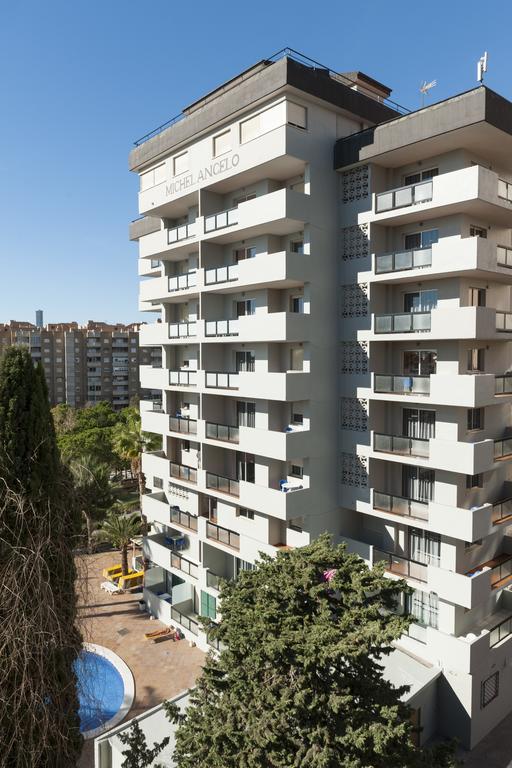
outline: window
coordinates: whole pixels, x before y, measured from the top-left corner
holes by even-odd
[[[300,105],[293,102],[287,102],[287,123],[294,126],[299,128],[306,129],[307,127],[307,109]]]
[[[256,307],[256,303],[255,299],[246,299],[248,300],[236,301],[236,311],[237,317],[246,316],[255,314]]]
[[[469,292],[469,302],[470,306],[481,307],[486,307],[486,289],[482,288],[478,288],[470,287]]]
[[[497,671],[481,683],[481,708],[485,707],[493,700],[498,697],[499,691],[499,672]]]
[[[435,437],[435,429],[436,415],[435,411],[431,410],[411,408],[403,408],[403,436],[418,439],[430,439]]]
[[[302,347],[295,347],[290,349],[290,370],[297,371],[302,371],[304,362],[304,351]]]
[[[164,181],[166,176],[165,168],[165,164],[161,164],[155,168],[148,171],[140,175],[140,190],[143,191],[152,187]]]
[[[188,170],[188,151],[173,158],[173,175],[176,176],[181,174]]]
[[[237,401],[236,405],[237,415],[237,425],[255,428],[255,403],[253,402]]]
[[[163,479],[157,477],[153,477],[153,485],[154,487],[159,489],[163,489]]]
[[[238,511],[237,512],[238,516],[246,518],[250,520],[254,520],[254,511],[246,508],[241,507],[236,510]]]
[[[404,293],[404,312],[425,312],[430,311],[437,306],[438,292],[435,288],[431,290],[425,290],[412,293]]]
[[[294,253],[303,254],[304,254],[304,244],[303,240],[295,240],[290,242],[290,251]]]
[[[237,206],[241,204],[242,203],[255,199],[257,196],[255,192],[253,192],[249,193],[243,194],[234,198],[233,202],[233,206]]]
[[[473,348],[468,350],[468,357],[467,368],[469,372],[483,372],[485,369],[485,348]]]
[[[233,253],[235,263],[247,259],[256,257],[256,247],[250,246],[251,247],[241,248],[235,249]]]
[[[486,239],[487,237],[487,229],[485,228],[474,225],[470,225],[470,237],[480,237]]]
[[[479,488],[483,488],[483,476],[481,472],[480,474],[470,475],[466,475],[466,489]]]
[[[236,372],[254,372],[255,368],[255,356],[254,352],[248,351],[240,352],[236,351]]]
[[[480,430],[484,428],[484,408],[471,408],[467,410],[467,427],[468,431],[475,430]]]
[[[304,296],[291,296],[291,312],[295,313],[299,313],[304,314]]]
[[[183,451],[190,451],[190,441],[182,440],[181,446]]]
[[[436,228],[431,230],[427,230],[416,233],[406,234],[404,237],[404,247],[406,250],[410,250],[429,247],[433,244],[438,242],[438,231]]]
[[[418,183],[422,181],[428,180],[438,175],[440,169],[436,168],[434,168],[411,174],[405,176],[404,181],[405,186]]]
[[[208,503],[208,516],[209,520],[213,523],[217,523],[217,500],[208,496],[207,505]]]
[[[292,464],[291,466],[290,475],[295,477],[302,478],[303,478],[303,466],[299,465],[296,465]]]
[[[439,534],[434,533],[414,528],[409,528],[409,556],[413,561],[428,565],[432,565],[439,566],[440,560],[440,553],[441,539]]]
[[[437,355],[437,351],[421,350],[406,350],[403,354],[403,373],[406,375],[430,375],[436,373]]]
[[[241,571],[250,571],[255,570],[256,566],[249,562],[243,560],[239,558],[235,558],[235,573],[237,578]]]
[[[236,452],[236,479],[239,481],[244,481],[250,483],[255,483],[255,466],[254,455],[242,452]]]
[[[201,616],[204,616],[212,619],[216,619],[216,598],[210,595],[206,591],[201,590],[200,612]]]
[[[240,143],[245,143],[257,137],[282,125],[286,122],[286,104],[283,100],[282,102],[266,109],[240,123]]]
[[[227,130],[213,138],[213,156],[216,157],[227,152],[231,150],[231,131]]]
[[[292,422],[293,424],[302,425],[304,419],[303,414],[298,413],[294,412],[293,414],[292,412]]]
[[[438,625],[438,596],[435,592],[426,593],[416,589],[411,595],[406,595],[405,602],[405,612],[413,617],[414,621],[424,626],[429,626],[437,629]]]

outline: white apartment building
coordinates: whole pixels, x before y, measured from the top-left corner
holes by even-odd
[[[142,429],[162,434],[162,450],[142,457],[148,489],[142,508],[153,528],[143,547],[149,562],[143,597],[152,614],[179,628],[205,650],[210,646],[197,622],[199,614],[219,620],[218,582],[254,565],[258,553],[305,545],[326,529],[371,563],[384,559],[390,578],[403,575],[415,590],[408,607],[417,620],[398,646],[419,668],[411,704],[423,729],[422,742],[437,732],[456,736],[470,748],[511,709],[512,543],[506,532],[512,506],[507,489],[512,449],[506,433],[511,421],[512,378],[507,375],[512,337],[512,104],[482,87],[406,116],[386,104],[390,90],[359,72],[342,75],[286,57],[258,64],[186,108],[181,118],[145,137],[130,154],[130,169],[140,174],[139,219],[131,225],[130,238],[139,242],[140,310],[159,313],[158,320],[140,328],[140,346],[161,349],[163,367],[141,366],[141,387],[162,392],[161,402],[142,401]]]

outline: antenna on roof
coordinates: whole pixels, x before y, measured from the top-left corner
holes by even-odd
[[[477,65],[477,79],[479,83],[483,83],[484,75],[487,71],[488,55],[487,51],[485,51],[483,56],[478,60]]]
[[[423,107],[424,106],[425,96],[428,92],[431,89],[437,85],[437,80],[434,80],[428,83],[426,82],[428,81],[423,81],[422,85],[421,85],[419,90],[421,94],[421,107]]]

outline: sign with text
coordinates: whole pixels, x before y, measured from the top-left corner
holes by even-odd
[[[201,183],[222,173],[237,167],[240,159],[238,154],[233,154],[232,156],[217,160],[199,170],[196,174],[192,172],[184,175],[167,184],[166,185],[166,196],[171,196],[180,193],[189,188]]]

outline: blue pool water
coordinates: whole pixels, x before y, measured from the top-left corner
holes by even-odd
[[[78,682],[80,729],[82,733],[96,728],[104,724],[117,713],[121,706],[124,694],[124,685],[121,675],[112,663],[105,658],[93,652],[84,650],[75,662],[74,667]]]

